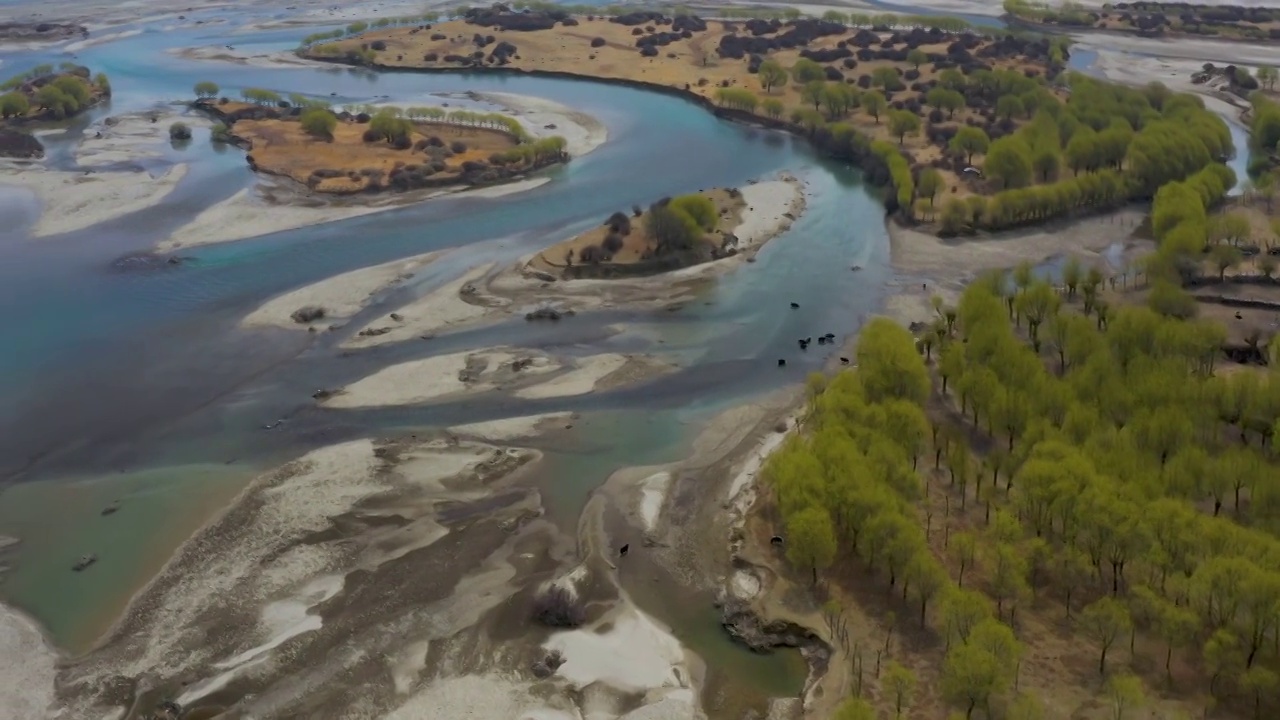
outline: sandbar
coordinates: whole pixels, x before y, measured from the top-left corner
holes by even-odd
[[[188,165],[179,162],[157,177],[144,172],[81,172],[59,171],[28,167],[5,172],[2,183],[24,187],[34,192],[42,202],[42,214],[32,231],[32,237],[44,237],[62,234],[89,227],[157,204],[170,194],[186,174]]]
[[[445,330],[455,330],[483,319],[494,309],[485,305],[473,303],[463,299],[464,291],[482,279],[492,267],[491,263],[474,268],[462,276],[397,309],[398,320],[381,318],[368,324],[358,333],[343,343],[343,347],[370,347],[435,334]]]
[[[347,320],[369,304],[375,296],[413,277],[414,273],[429,264],[442,253],[436,251],[397,260],[340,274],[272,298],[244,318],[242,325],[249,327],[289,327],[304,328],[313,325],[326,325]],[[324,308],[324,316],[311,323],[299,323],[290,316],[304,307]]]
[[[479,394],[525,378],[554,371],[560,367],[558,362],[536,351],[491,348],[481,350],[465,351],[397,364],[382,369],[349,385],[322,401],[323,406],[334,408],[357,408],[422,404],[446,401]],[[528,360],[518,372],[511,363],[518,360]]]

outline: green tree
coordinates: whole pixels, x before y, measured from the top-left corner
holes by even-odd
[[[890,66],[882,66],[874,69],[872,73],[872,86],[882,88],[887,91],[893,91],[899,89],[902,85],[899,71],[896,67]]]
[[[888,106],[887,101],[882,93],[878,91],[870,91],[862,94],[859,100],[860,107],[868,114],[872,116],[878,125],[881,115],[885,113]]]
[[[936,168],[928,167],[921,171],[919,179],[916,187],[918,195],[928,199],[931,207],[933,206],[935,198],[938,193],[943,187],[943,179],[941,173]]]
[[[928,395],[930,384],[927,369],[915,348],[914,339],[907,329],[884,317],[876,317],[869,321],[861,331],[856,350],[859,366],[866,371],[859,373],[858,378],[869,400],[877,402],[893,398],[901,398],[921,405]]]
[[[94,83],[104,95],[111,95],[112,90],[109,78],[106,74],[100,72],[95,75],[94,79]]]
[[[215,83],[210,81],[203,81],[195,83],[194,90],[196,97],[202,99],[207,99],[215,97],[219,94],[220,90],[219,86]]]
[[[683,213],[693,220],[703,231],[709,232],[714,231],[718,223],[718,214],[714,202],[703,194],[694,193],[677,197],[670,201],[669,207],[674,211]]]
[[[685,213],[676,211],[665,205],[651,207],[645,218],[645,230],[656,241],[658,254],[687,251],[702,237],[702,233],[696,221]]]
[[[0,117],[7,118],[25,115],[29,111],[30,103],[24,95],[16,91],[0,95]]]
[[[990,143],[988,136],[981,128],[969,126],[962,126],[957,132],[948,145],[952,151],[964,154],[966,163],[971,165],[973,155],[987,153]]]
[[[1124,720],[1130,716],[1130,712],[1138,710],[1146,704],[1142,683],[1136,676],[1128,673],[1119,673],[1108,679],[1106,686],[1108,697],[1110,698],[1113,712],[1112,716],[1114,720]]]
[[[36,102],[46,111],[60,120],[75,112],[78,108],[74,100],[56,86],[50,84],[39,89],[35,96]]]
[[[837,709],[832,720],[877,720],[874,708],[864,699],[858,697],[854,697],[845,700]]]
[[[964,96],[958,91],[939,86],[930,90],[926,95],[927,104],[942,111],[946,111],[950,120],[955,112],[964,108],[965,104]],[[967,128],[981,131],[980,129],[966,126],[962,130]]]
[[[169,135],[171,140],[185,141],[191,139],[192,135],[190,128],[185,123],[179,122],[173,122],[169,129]]]
[[[1099,675],[1105,675],[1107,653],[1117,639],[1129,632],[1131,622],[1128,610],[1122,602],[1107,596],[1085,607],[1080,618],[1081,627],[1088,636],[1097,641],[1100,647]]]
[[[920,128],[920,122],[918,117],[915,113],[905,110],[891,110],[889,113],[889,128],[891,133],[899,138],[899,145],[904,144],[906,135],[913,135],[917,134]]]
[[[1016,657],[1009,657],[1010,650],[1016,653],[1017,647],[1011,633],[1000,634],[998,643],[982,642],[976,629],[971,641],[953,646],[948,652],[943,666],[942,681],[942,694],[952,704],[965,708],[965,718],[971,718],[976,708],[989,709],[991,698],[1005,691],[1011,683],[1017,662]]]
[[[797,84],[803,85],[815,81],[824,81],[826,76],[823,66],[807,58],[799,58],[791,69],[791,76],[793,81]]]
[[[912,65],[914,69],[919,70],[921,65],[928,61],[928,55],[921,50],[916,48],[907,52],[906,61]]]
[[[824,94],[826,83],[821,80],[814,80],[805,83],[802,87],[800,93],[802,100],[813,105],[815,110],[819,109],[824,99]]]
[[[1270,90],[1274,89],[1277,79],[1280,79],[1280,72],[1275,67],[1269,66],[1264,66],[1257,69],[1257,78],[1263,86]]]
[[[855,106],[857,99],[855,92],[851,87],[843,83],[830,82],[823,85],[821,103],[827,107],[828,117],[833,120],[843,117]]]
[[[916,676],[911,670],[894,661],[890,661],[886,669],[882,684],[885,691],[892,700],[894,705],[895,718],[900,718],[912,703],[912,698],[916,685]]]
[[[1029,181],[1031,173],[1030,151],[1025,142],[1015,136],[1007,136],[991,143],[984,162],[984,174],[999,181],[1002,188],[1021,187]]]
[[[757,73],[762,86],[766,93],[770,93],[774,87],[777,87],[785,84],[788,78],[788,72],[775,60],[770,59],[762,62],[759,67]]]
[[[316,108],[303,112],[300,118],[300,125],[305,132],[314,137],[326,139],[332,139],[334,130],[337,125],[337,118],[329,110]]]
[[[834,560],[836,551],[836,538],[830,515],[827,511],[816,507],[811,507],[800,511],[787,518],[786,524],[788,537],[787,546],[787,556],[789,561],[798,567],[808,567],[812,573],[812,581],[816,586],[819,571],[830,566]]]
[[[1236,246],[1219,243],[1210,248],[1210,259],[1219,273],[1219,282],[1225,282],[1225,272],[1239,264],[1244,258],[1242,252]]]
[[[772,119],[776,120],[782,117],[785,111],[785,107],[782,101],[776,98],[764,98],[761,103],[762,109],[766,115]]]
[[[999,117],[1004,120],[1009,120],[1016,116],[1024,114],[1025,108],[1018,96],[1012,95],[1004,95],[999,98],[996,103],[996,112]]]

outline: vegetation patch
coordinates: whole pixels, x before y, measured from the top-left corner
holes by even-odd
[[[40,65],[22,74],[11,77],[0,84],[0,132],[5,137],[0,143],[0,156],[26,158],[43,155],[43,147],[31,136],[17,128],[45,122],[61,121],[79,114],[110,96],[111,88],[107,77],[100,73],[95,77],[88,68],[71,63],[63,63],[56,68],[52,65]]]
[[[616,211],[602,225],[540,252],[527,266],[531,270],[555,274],[568,278],[637,276],[668,271],[734,255],[738,251],[732,229],[737,226],[745,206],[741,193],[734,189],[714,189],[693,194],[659,200],[643,210],[637,205],[630,212]]]
[[[647,84],[686,92],[720,108],[723,114],[787,128],[806,136],[827,154],[862,165],[872,181],[892,186],[886,204],[905,221],[930,224],[941,236],[1002,229],[1113,208],[1134,199],[1148,199],[1166,180],[1181,180],[1234,154],[1227,126],[1194,96],[1175,94],[1160,86],[1134,90],[1062,72],[1067,56],[1066,41],[1001,33],[990,36],[926,26],[897,30],[885,25],[858,26],[864,18],[833,12],[819,18],[752,17],[744,20],[708,20],[688,14],[632,13],[578,17],[575,25],[476,33],[477,10],[462,20],[435,24],[430,34],[399,28],[382,29],[307,50],[308,56],[334,59],[350,48],[381,41],[388,50],[375,52],[375,64],[396,67],[453,68],[505,67]]]
[[[316,192],[342,194],[383,191],[404,191],[429,187],[496,184],[568,159],[563,138],[533,139],[515,119],[505,115],[429,107],[408,108],[361,106],[334,111],[327,103],[293,94],[287,100],[276,92],[250,88],[242,92],[243,102],[219,97],[216,83],[197,83],[195,107],[220,120],[212,135],[214,142],[235,142],[250,151],[247,160],[255,171],[290,177]]]

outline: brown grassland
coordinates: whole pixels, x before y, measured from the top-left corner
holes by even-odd
[[[795,109],[809,107],[802,98],[800,84],[789,81],[766,92],[755,74],[748,71],[748,59],[721,58],[716,51],[723,36],[742,33],[741,24],[707,20],[707,30],[658,48],[657,57],[642,57],[636,45],[635,27],[616,23],[602,17],[577,17],[578,25],[531,31],[512,31],[475,25],[459,20],[439,23],[425,30],[409,27],[379,29],[328,44],[326,53],[313,47],[306,56],[322,59],[382,42],[386,50],[372,51],[375,64],[395,68],[458,69],[459,64],[442,60],[447,55],[467,56],[478,49],[472,39],[477,33],[494,36],[495,43],[509,42],[517,48],[505,69],[532,72],[544,72],[651,85],[688,92],[714,103],[721,88],[739,88],[755,92],[760,99],[779,99],[785,107],[784,120]],[[789,69],[801,56],[801,50],[833,49],[858,31],[850,28],[847,33],[815,38],[804,47],[771,51],[766,57]],[[945,144],[931,141],[922,131],[906,137],[903,147],[915,163],[929,164],[945,155]],[[883,115],[878,119],[856,108],[842,119],[874,139],[898,143]],[[911,63],[877,59],[857,62],[855,69],[843,69],[838,61],[819,63],[842,71],[848,83],[881,67],[894,67],[904,74],[915,67]],[[1025,57],[982,58],[993,68],[1047,74],[1046,63]],[[959,197],[987,192],[978,181],[958,178],[952,169],[941,167],[947,194]],[[890,108],[914,98],[922,105],[917,115],[925,117],[924,92],[906,89],[889,94]],[[945,124],[960,126],[972,121],[980,126],[987,121],[974,107],[960,110]],[[938,71],[930,62],[919,66],[919,77],[904,83],[926,85],[937,79]],[[924,53],[947,54],[948,41],[918,47]],[[977,56],[992,40],[984,38],[973,52]],[[591,47],[597,37],[605,42],[602,47]],[[436,53],[437,61],[424,60],[429,53]],[[885,40],[894,34],[886,32],[878,35]],[[431,40],[432,35],[446,35],[445,39]]]
[[[312,187],[317,192],[341,194],[361,192],[369,188],[372,176],[361,171],[376,170],[377,176],[385,177],[399,166],[430,161],[420,152],[398,149],[384,141],[366,142],[361,138],[368,125],[339,120],[331,140],[309,136],[295,119],[239,120],[235,125],[235,133],[252,144],[251,152],[256,167],[262,172],[286,176],[306,185],[316,170],[337,170],[341,175],[322,179]],[[434,135],[449,143],[459,140],[467,146],[465,152],[455,153],[446,159],[447,169],[431,178],[443,180],[459,178],[463,161],[485,161],[491,154],[513,148],[518,143],[509,134],[493,130],[444,124],[416,123],[411,136],[414,143]]]

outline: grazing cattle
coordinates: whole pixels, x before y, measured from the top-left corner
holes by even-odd
[[[793,309],[797,309],[801,306],[799,304],[795,302],[791,302],[789,306]]]
[[[850,360],[848,357],[841,357],[840,360],[842,364],[849,364]]]
[[[781,358],[779,358],[777,362],[778,367],[784,367],[786,364],[786,360]]]
[[[629,544],[624,544],[619,551],[620,556],[624,557],[628,554],[629,550]]]

